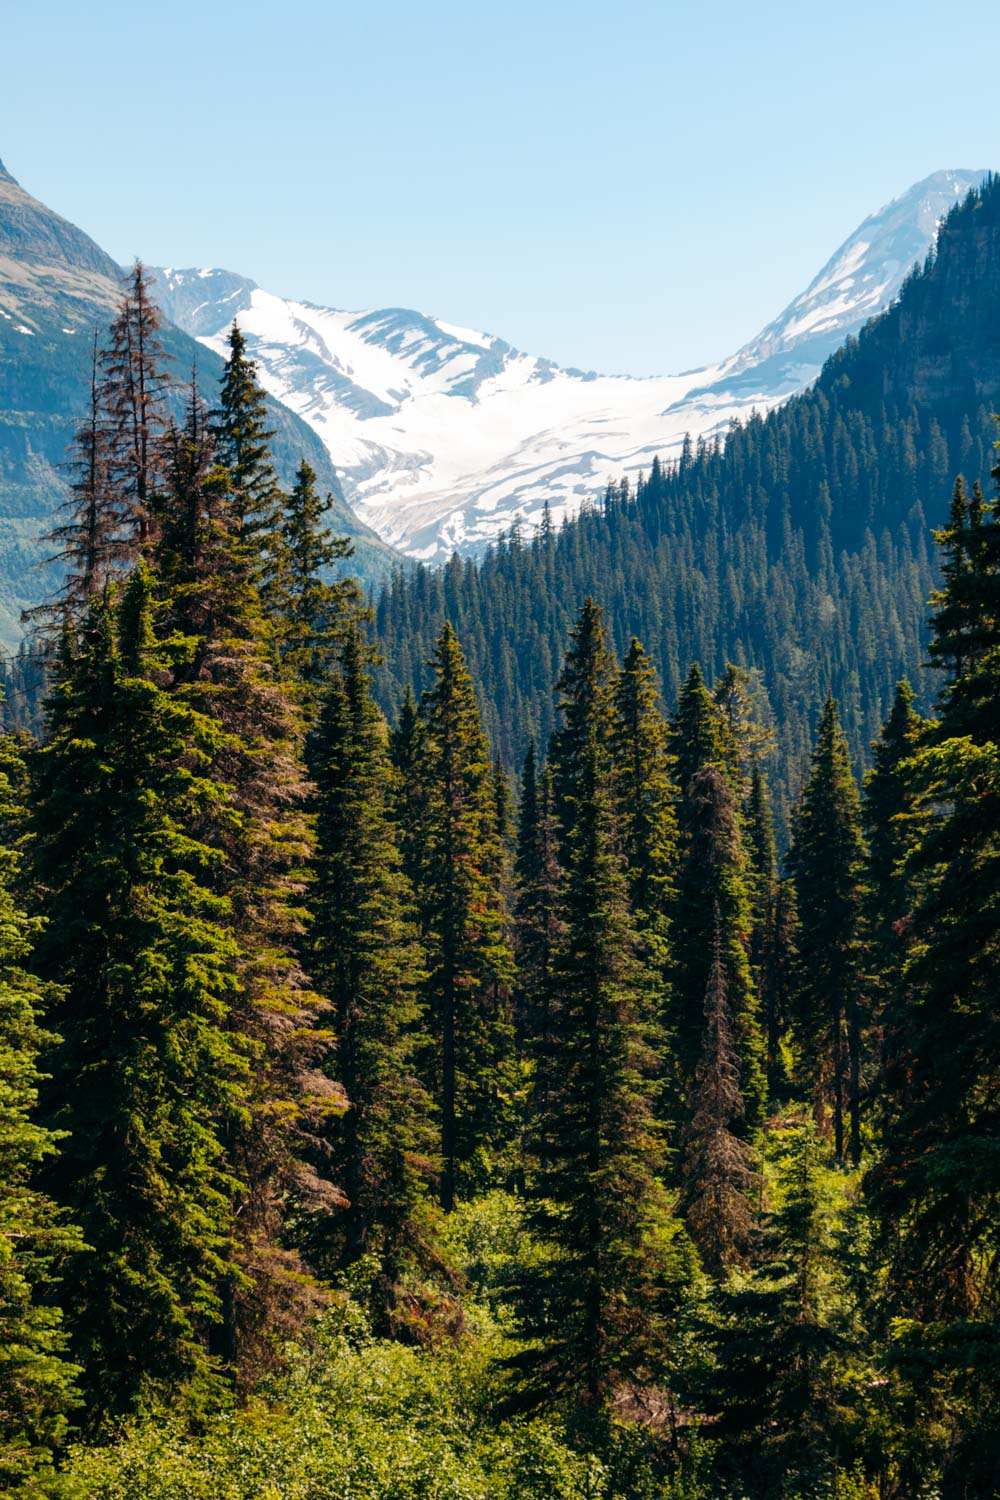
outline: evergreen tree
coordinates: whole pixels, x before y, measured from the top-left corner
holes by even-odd
[[[60,1149],[60,1137],[38,1122],[35,1111],[40,1083],[40,1057],[56,1040],[42,1028],[41,1016],[55,998],[24,968],[40,926],[21,909],[14,895],[19,873],[24,766],[12,737],[0,738],[0,1081],[0,1347],[0,1486],[10,1493],[31,1482],[50,1460],[66,1432],[67,1415],[76,1404],[75,1380],[80,1371],[67,1358],[65,1333],[53,1293],[57,1263],[67,1264],[80,1250],[79,1235],[36,1184],[38,1169]]]
[[[552,777],[548,766],[538,772],[533,741],[530,743],[522,774],[515,881],[515,950],[517,962],[517,1021],[521,1038],[538,1042],[548,1034],[548,1007],[556,948],[561,934],[559,903],[561,872],[558,857],[559,832],[554,819]],[[536,1087],[544,1092],[544,1080],[536,1076]]]
[[[244,1108],[247,1054],[225,1026],[234,986],[225,903],[207,887],[216,856],[189,830],[222,795],[202,774],[212,737],[210,726],[162,687],[172,661],[154,633],[150,575],[140,566],[117,607],[97,600],[72,657],[64,655],[52,708],[49,741],[37,757],[32,816],[33,872],[48,918],[38,937],[38,972],[61,987],[52,1015],[61,1037],[47,1052],[44,1121],[65,1136],[58,1155],[45,1169],[47,1189],[81,1226],[87,1249],[62,1265],[62,1294],[74,1355],[82,1365],[90,1421],[186,1385],[204,1392],[213,1378],[208,1331],[221,1318],[220,1283],[233,1271],[232,1174],[220,1141],[221,1124]]]
[[[310,972],[331,1004],[335,1043],[331,1072],[346,1094],[347,1112],[331,1121],[329,1173],[345,1191],[347,1204],[312,1232],[322,1247],[315,1259],[343,1267],[369,1253],[378,1254],[390,1283],[400,1276],[406,1255],[417,1252],[428,1228],[426,1198],[433,1151],[428,1099],[415,1074],[415,1052],[423,1022],[420,994],[422,962],[412,919],[412,894],[403,875],[390,818],[389,765],[384,721],[372,702],[361,634],[352,626],[345,641],[342,666],[327,688],[310,755],[316,794],[317,824],[312,914],[307,945]]]
[[[653,1380],[668,1360],[672,1314],[691,1269],[660,1185],[664,1156],[652,1109],[656,1055],[650,979],[630,912],[614,799],[608,661],[599,609],[588,599],[581,613],[559,682],[561,716],[555,776],[568,817],[561,912],[563,927],[551,984],[548,1033],[539,1039],[541,1070],[548,1084],[529,1123],[528,1219],[546,1254],[536,1269],[523,1277],[520,1289],[521,1330],[529,1342],[514,1362],[524,1400],[573,1401],[596,1413],[624,1382]]]
[[[271,631],[255,586],[227,471],[216,464],[210,425],[197,392],[192,390],[184,427],[171,429],[156,558],[165,619],[183,645],[171,682],[174,696],[214,726],[207,776],[225,791],[225,806],[202,817],[196,829],[215,854],[212,885],[227,904],[236,990],[229,1015],[230,1030],[252,1059],[247,1107],[227,1130],[227,1153],[240,1185],[235,1203],[240,1274],[228,1283],[218,1349],[227,1366],[244,1381],[271,1358],[276,1339],[293,1330],[311,1306],[310,1284],[299,1259],[285,1243],[283,1224],[292,1207],[335,1203],[339,1196],[305,1161],[316,1156],[314,1140],[337,1101],[316,1065],[330,1041],[317,1024],[324,1004],[309,986],[297,958],[304,922],[303,894],[310,844],[306,815],[301,720],[285,686],[275,679]]]
[[[270,442],[275,433],[268,426],[266,397],[258,381],[256,362],[247,355],[245,339],[235,319],[228,338],[229,353],[221,383],[218,409],[212,413],[212,428],[217,459],[229,471],[234,515],[241,534],[257,541],[266,555],[273,546],[274,534],[279,526],[284,502],[271,459]],[[266,568],[274,559],[264,556],[260,563]]]
[[[843,1363],[847,1350],[832,1289],[834,1254],[829,1202],[822,1183],[820,1143],[811,1122],[794,1130],[785,1144],[779,1205],[763,1226],[750,1279],[723,1284],[716,1294],[717,1318],[707,1331],[712,1360],[706,1386],[693,1394],[698,1406],[712,1417],[712,1432],[722,1441],[734,1467],[738,1491],[766,1495],[777,1491],[799,1493],[834,1479],[839,1464],[838,1439],[844,1418]]]
[[[753,1225],[753,1213],[749,1198],[756,1180],[748,1145],[731,1129],[744,1115],[739,1069],[728,1009],[726,967],[717,923],[705,1000],[702,1052],[695,1073],[683,1171],[683,1202],[687,1225],[708,1272],[717,1277],[745,1260]]]
[[[448,624],[440,635],[434,659],[435,684],[424,694],[417,777],[420,789],[416,889],[421,934],[427,955],[429,1016],[434,1035],[433,1093],[441,1120],[441,1205],[450,1212],[461,1189],[488,1170],[489,1160],[510,1134],[513,1102],[511,988],[513,969],[499,876],[501,863],[490,758],[471,681],[455,631]]]
[[[748,953],[751,935],[751,911],[746,888],[746,861],[732,786],[722,764],[716,760],[695,771],[687,783],[679,808],[680,858],[672,934],[671,1003],[678,1058],[690,1105],[690,1090],[701,1051],[705,999],[712,965],[717,923],[725,975],[726,992],[732,1018],[747,1125],[752,1127],[760,1120],[765,1100],[765,1053]]]
[[[160,474],[160,440],[166,425],[166,395],[170,381],[165,369],[165,352],[159,336],[161,313],[152,295],[149,277],[139,260],[125,278],[120,308],[110,328],[108,345],[99,358],[104,374],[100,393],[101,403],[108,416],[111,485],[124,522],[124,549],[130,555],[147,550],[154,537],[156,496]]]
[[[618,816],[629,881],[631,900],[637,921],[653,943],[658,961],[665,964],[670,905],[673,899],[677,857],[676,790],[672,781],[666,726],[656,706],[653,668],[641,644],[633,638],[615,683],[613,749]]]
[[[796,886],[801,961],[796,1005],[803,1066],[818,1106],[832,1105],[835,1154],[840,1163],[845,1155],[844,1113],[850,1114],[850,1156],[857,1166],[861,1152],[861,1082],[864,1003],[860,954],[863,883],[863,852],[859,796],[835,700],[827,698],[821,717],[809,775],[795,817],[791,864]]]
[[[691,668],[681,690],[672,726],[672,748],[675,760],[675,777],[681,796],[685,793],[693,776],[708,765],[723,765],[726,759],[720,715],[705,684],[699,665],[695,663]]]
[[[404,873],[413,885],[417,879],[421,793],[419,780],[422,761],[421,749],[423,732],[419,709],[412,687],[408,686],[404,694],[398,718],[389,735],[389,752],[393,775],[393,810]]]
[[[274,570],[263,592],[263,601],[274,622],[278,654],[285,674],[300,685],[307,707],[312,703],[350,619],[361,617],[361,596],[353,579],[327,582],[324,577],[334,563],[351,555],[354,547],[347,538],[332,537],[325,529],[324,518],[332,506],[332,497],[321,498],[316,488],[316,474],[303,459],[276,532]]]
[[[897,1319],[893,1361],[914,1396],[916,1421],[923,1429],[933,1414],[945,1453],[943,1494],[988,1492],[997,1481],[995,1437],[1000,1388],[995,1354],[1000,1260],[1000,1180],[996,1152],[1000,1049],[995,979],[1000,953],[996,915],[1000,893],[1000,791],[996,705],[1000,692],[1000,649],[996,627],[1000,548],[997,503],[967,502],[958,488],[950,525],[938,536],[945,553],[944,582],[934,601],[932,656],[947,674],[939,700],[940,718],[925,733],[906,774],[916,801],[918,837],[902,873],[917,894],[905,973],[905,1025],[909,1045],[895,1109],[886,1123],[881,1157],[866,1182],[881,1225],[890,1270],[884,1311]]]
[[[911,857],[921,835],[923,822],[910,762],[917,750],[924,722],[914,708],[913,691],[905,679],[898,684],[893,705],[879,740],[873,744],[873,765],[864,782],[863,817],[867,851],[864,899],[865,937],[873,1017],[881,1033],[882,1056],[881,1107],[892,1108],[907,1066],[910,995],[901,975],[912,936],[912,914],[915,897]]]
[[[70,454],[71,494],[63,509],[64,518],[44,538],[56,548],[50,560],[63,570],[64,580],[54,600],[29,613],[36,617],[51,618],[69,612],[78,624],[85,616],[90,600],[100,591],[128,552],[126,517],[113,485],[111,436],[99,380],[98,346],[96,332],[91,368],[90,403],[87,416],[76,428]]]

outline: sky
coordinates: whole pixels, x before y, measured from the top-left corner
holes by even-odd
[[[120,262],[227,267],[282,295],[342,308],[405,306],[500,335],[518,348],[579,368],[640,375],[685,370],[733,352],[793,298],[863,218],[933,170],[1000,166],[1000,7],[995,0],[800,0],[794,3],[667,0],[422,0],[305,0],[138,4],[0,0],[0,159],[28,190],[86,230]]]

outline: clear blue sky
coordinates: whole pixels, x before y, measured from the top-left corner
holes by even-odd
[[[836,4],[654,0],[375,0],[116,3],[49,0],[6,9],[0,78],[0,157],[27,188],[92,233],[117,259],[230,267],[281,293],[341,307],[405,305],[498,333],[520,347],[584,368],[642,373],[682,369],[728,353],[779,310],[866,214],[938,167],[1000,167],[1000,3],[989,0],[837,0]]]

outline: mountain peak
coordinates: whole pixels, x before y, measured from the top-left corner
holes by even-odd
[[[232,273],[219,270],[159,271],[167,316],[221,354],[232,322],[237,315],[265,387],[304,418],[325,444],[354,510],[387,539],[417,557],[443,559],[454,549],[477,553],[516,519],[533,525],[546,503],[556,521],[576,513],[608,480],[648,469],[655,454],[668,459],[681,451],[685,437],[724,438],[732,420],[776,405],[815,379],[827,357],[895,299],[910,270],[934,245],[940,220],[989,174],[958,169],[934,172],[868,217],[843,243],[809,285],[756,339],[717,366],[645,379],[580,373],[512,348],[499,338],[392,305],[354,313],[279,297]]]
[[[8,171],[0,159],[0,183],[8,183],[17,186],[16,179]]]

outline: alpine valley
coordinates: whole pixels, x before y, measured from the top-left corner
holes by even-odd
[[[279,297],[229,270],[159,270],[158,295],[173,322],[216,353],[222,353],[233,317],[238,318],[267,390],[311,426],[323,442],[355,514],[399,550],[426,560],[442,560],[454,550],[476,554],[516,521],[533,530],[547,504],[557,524],[599,495],[608,479],[632,476],[679,452],[685,436],[712,438],[726,432],[733,418],[770,409],[814,380],[827,356],[893,300],[914,263],[925,259],[943,214],[986,174],[978,170],[937,171],[868,218],[836,251],[806,289],[752,341],[720,363],[677,375],[641,379],[561,368],[550,360],[521,352],[499,338],[398,306],[351,313]]]

